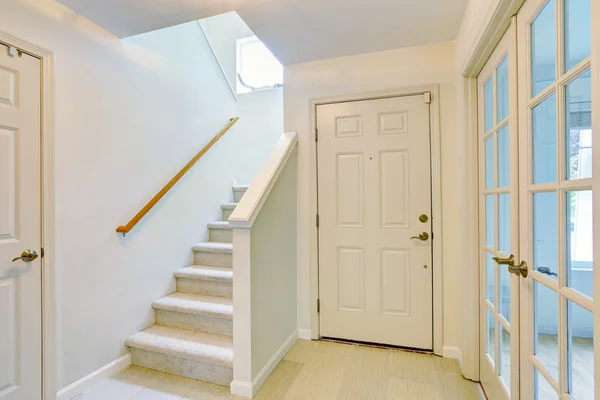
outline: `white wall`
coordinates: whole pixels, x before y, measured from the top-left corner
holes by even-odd
[[[266,135],[277,138],[283,133],[283,88],[274,88],[246,93],[237,94],[238,102],[236,108],[237,115],[240,116],[240,129],[249,134],[256,135]],[[209,41],[234,91],[236,90],[237,74],[237,65],[236,61],[237,53],[236,43],[238,39],[256,36],[236,12],[230,12],[203,19],[200,22]],[[265,156],[272,147],[265,146],[266,151]],[[254,157],[250,153],[248,157]]]
[[[234,89],[236,88],[237,65],[236,60],[237,52],[236,41],[240,39],[255,36],[253,32],[235,11],[203,19],[200,21],[207,36],[220,62],[224,69],[226,74]]]
[[[456,186],[457,167],[456,124],[455,47],[453,43],[443,43],[434,45],[401,49],[286,66],[284,72],[284,122],[286,131],[297,131],[299,136],[298,250],[299,286],[298,324],[300,329],[311,329],[310,312],[312,306],[310,302],[310,264],[316,262],[315,244],[311,242],[310,231],[314,223],[311,207],[315,194],[312,180],[316,172],[309,155],[310,147],[314,145],[314,135],[309,130],[309,99],[367,92],[380,91],[426,84],[440,84],[442,156],[443,238],[443,346],[455,347],[459,345],[459,327],[457,317],[460,311],[460,257],[457,249],[458,231],[458,190]]]
[[[196,22],[138,36],[122,41],[52,0],[5,0],[0,3],[0,30],[55,52],[55,197],[56,207],[55,248],[46,250],[54,255],[57,287],[58,339],[58,389],[62,388],[126,353],[124,342],[127,337],[153,323],[152,301],[175,290],[172,271],[192,263],[190,244],[208,238],[205,224],[220,217],[220,203],[231,199],[232,180],[249,183],[283,131],[258,130],[245,131],[241,122],[224,136],[153,211],[124,239],[115,233],[116,227],[127,222],[178,170],[236,114],[236,105]]]
[[[297,223],[296,216],[297,194],[297,150],[294,149],[251,229],[251,307],[252,379],[253,381],[269,361],[285,342],[297,332]]]

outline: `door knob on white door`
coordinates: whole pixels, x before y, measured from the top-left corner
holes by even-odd
[[[417,239],[423,241],[427,241],[429,238],[429,234],[426,232],[422,232],[417,236],[412,236],[411,239]]]
[[[12,260],[12,262],[17,262],[15,261],[21,260],[27,263],[31,262],[38,258],[38,255],[35,250],[31,249],[27,249],[22,252],[21,256],[17,257]]]

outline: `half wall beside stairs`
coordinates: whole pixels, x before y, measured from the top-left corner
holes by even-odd
[[[233,284],[233,343],[234,355],[232,393],[246,397],[253,396],[297,339],[297,222],[297,133],[284,133],[229,219],[230,225],[233,229],[233,273],[235,277]]]

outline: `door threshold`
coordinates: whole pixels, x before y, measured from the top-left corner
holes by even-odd
[[[433,350],[427,350],[416,348],[377,343],[360,341],[345,339],[326,337],[320,337],[319,340],[336,343],[342,344],[363,346],[364,347],[368,347],[384,349],[393,349],[408,352],[429,355],[433,354]]]

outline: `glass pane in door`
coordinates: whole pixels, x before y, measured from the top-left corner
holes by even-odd
[[[495,359],[496,337],[495,330],[496,322],[495,317],[493,312],[487,309],[486,319],[487,331],[486,333],[487,337],[486,347],[486,351],[490,358],[493,364],[495,364]]]
[[[544,377],[538,370],[534,368],[535,372],[534,373],[534,384],[535,400],[558,400],[558,395],[556,392]]]
[[[495,137],[491,136],[485,140],[485,188],[490,189],[495,187],[494,176],[494,138]]]
[[[558,296],[556,292],[535,280],[534,287],[534,353],[551,374],[558,379],[558,363],[559,359],[558,340]]]
[[[505,254],[510,254],[510,194],[500,194],[498,197],[499,206],[498,225],[499,236],[498,241],[499,242],[498,246],[499,250]]]
[[[508,57],[505,57],[498,67],[497,70],[497,119],[496,123],[500,123],[508,117],[509,97],[508,98],[509,89]]]
[[[552,95],[533,108],[532,116],[533,122],[533,183],[547,183],[556,181],[556,133],[557,129],[556,116],[556,96]]]
[[[493,82],[491,76],[484,85],[484,116],[485,132],[488,132],[492,130],[494,125],[493,114]]]
[[[531,26],[531,45],[532,49],[531,53],[532,63],[531,67],[533,96],[535,96],[548,87],[556,78],[555,64],[556,56],[556,41],[548,39],[554,39],[556,34],[555,15],[555,0],[549,0],[534,20]]]
[[[570,287],[587,296],[593,299],[593,225],[592,190],[586,190],[584,191],[576,191],[566,192],[565,206],[566,208],[566,222],[565,226],[566,230],[567,252],[567,282]]]
[[[588,70],[580,76],[566,85],[565,99],[566,103],[565,121],[566,145],[566,164],[565,169],[568,180],[591,178],[592,174],[592,134],[591,107],[592,103],[591,90],[591,71]]]
[[[568,301],[567,313],[568,315],[568,380],[569,392],[575,400],[594,399],[594,381],[593,326],[593,314],[575,303]]]
[[[558,250],[557,252],[558,236],[557,207],[557,197],[555,192],[543,192],[534,194],[533,199],[533,264],[535,270],[548,276],[556,280],[558,276]]]
[[[498,132],[498,187],[502,188],[507,187],[510,183],[510,170],[509,127],[510,126],[506,125]]]
[[[500,329],[500,359],[499,363],[500,371],[500,376],[506,389],[510,392],[510,382],[511,360],[510,356],[511,344],[511,337],[509,332],[501,324]]]
[[[565,0],[564,7],[565,21],[564,19],[565,29],[565,70],[568,71],[589,56],[591,47],[590,24],[590,0]]]
[[[495,226],[494,221],[495,217],[494,199],[495,195],[485,195],[486,231],[486,237],[485,241],[486,245],[491,248],[495,248],[494,235]]]
[[[486,299],[489,300],[492,305],[494,305],[495,297],[495,263],[493,260],[493,255],[486,251]]]

